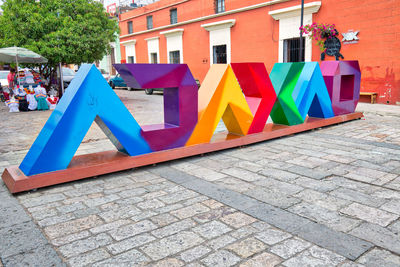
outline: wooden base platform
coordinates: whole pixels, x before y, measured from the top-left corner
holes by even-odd
[[[240,136],[224,133],[217,133],[213,138],[212,142],[162,151],[131,157],[117,151],[108,151],[90,154],[75,156],[67,169],[63,170],[40,174],[29,176],[25,176],[17,166],[13,166],[6,168],[2,175],[3,180],[7,186],[11,193],[15,193],[72,181],[133,168],[186,157],[216,151],[232,148],[259,142],[289,135],[322,127],[362,118],[363,113],[353,113],[326,119],[308,118],[305,123],[298,125],[290,126],[271,124],[266,125],[263,132],[244,136]]]

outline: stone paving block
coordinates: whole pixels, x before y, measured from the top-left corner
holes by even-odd
[[[52,244],[55,246],[61,246],[72,242],[78,240],[86,238],[90,236],[91,235],[90,232],[85,230],[81,232],[72,234],[58,238],[54,239],[50,239],[51,244]]]
[[[252,223],[256,221],[257,220],[241,212],[237,212],[225,216],[219,219],[223,222],[234,228],[239,228]]]
[[[73,220],[78,218],[73,214],[69,213],[70,214],[64,214],[56,216],[44,218],[45,219],[40,220],[37,222],[39,226],[44,227],[53,225],[64,222]]]
[[[181,203],[185,206],[189,206],[197,203],[202,202],[208,199],[210,199],[206,196],[199,196],[194,198],[192,198],[184,201]]]
[[[168,213],[164,213],[156,216],[151,217],[150,220],[154,223],[161,227],[165,226],[174,222],[175,222],[179,220],[175,217]]]
[[[232,229],[227,226],[224,224],[218,221],[212,221],[202,225],[194,227],[192,230],[203,237],[207,239],[211,239],[222,235],[232,230]]]
[[[167,267],[165,266],[172,267],[179,267],[184,266],[184,263],[181,261],[175,258],[168,258],[151,265],[154,267]]]
[[[78,267],[88,266],[89,265],[95,262],[104,260],[110,257],[110,254],[105,250],[101,248],[102,249],[97,249],[89,252],[69,259],[68,262],[71,266]]]
[[[0,208],[0,229],[7,228],[17,224],[21,224],[27,222],[29,222],[31,219],[26,213],[22,207],[18,205],[8,205],[10,206]],[[6,200],[4,199],[8,197],[4,197],[1,193],[0,196],[1,201]]]
[[[123,198],[127,198],[131,197],[140,196],[145,194],[149,192],[148,190],[142,187],[138,187],[140,188],[135,188],[127,190],[122,191],[118,193],[119,196]]]
[[[252,237],[237,242],[230,245],[225,248],[234,252],[238,255],[243,258],[247,258],[250,257],[255,254],[266,249],[267,247],[264,243]]]
[[[265,177],[261,175],[255,173],[255,172],[235,167],[231,167],[226,169],[221,170],[222,173],[229,175],[248,182],[253,182],[257,180],[264,179]]]
[[[300,192],[293,196],[300,198],[305,201],[310,203],[314,203],[314,204],[332,211],[336,211],[345,206],[350,204],[352,202],[335,197],[334,197],[325,193],[321,193],[317,191],[316,191],[308,189],[305,190]]]
[[[199,194],[190,190],[184,190],[182,191],[170,194],[164,196],[160,196],[159,199],[160,200],[167,204],[172,204],[191,198],[199,196],[197,195]]]
[[[229,252],[225,250],[220,250],[208,256],[202,260],[200,261],[207,266],[213,267],[216,266],[232,266],[239,262],[240,258]]]
[[[263,221],[276,227],[286,231],[291,232],[311,222],[310,220],[292,213],[286,211],[272,206],[264,203],[245,209],[242,211],[258,219]]]
[[[96,263],[91,266],[96,267],[113,266],[124,267],[130,267],[136,265],[140,265],[149,262],[148,258],[138,251],[133,249],[127,252],[120,254],[108,259]]]
[[[380,209],[384,209],[382,210],[388,211],[395,214],[400,215],[400,200],[396,199],[393,199],[391,200],[380,207]]]
[[[112,243],[112,238],[108,235],[104,233],[101,233],[101,234],[84,239],[78,240],[59,247],[58,251],[66,258],[69,258],[74,257],[87,252],[109,244]]]
[[[279,265],[282,261],[278,256],[265,252],[263,253],[258,255],[248,260],[239,266],[242,267],[271,267]]]
[[[159,260],[179,252],[186,250],[190,248],[198,245],[203,242],[203,239],[195,233],[186,231],[182,231],[176,234],[156,241],[146,245],[142,246],[141,249],[143,251],[154,260]]]
[[[42,205],[52,202],[61,201],[65,199],[66,198],[64,195],[59,193],[60,194],[55,194],[43,195],[38,197],[21,200],[21,204],[28,208]]]
[[[119,228],[119,227],[133,222],[129,220],[119,220],[113,222],[97,226],[90,229],[90,232],[94,234],[99,234],[97,233],[105,232]]]
[[[78,210],[88,208],[80,202],[76,202],[78,203],[68,204],[70,205],[64,205],[57,207],[56,206],[56,210],[60,212],[61,213],[67,213],[72,212]]]
[[[317,170],[301,166],[294,166],[290,168],[289,167],[288,171],[299,175],[308,177],[313,179],[320,180],[332,175],[332,173],[330,172]]]
[[[368,252],[359,258],[357,261],[358,262],[365,265],[366,266],[391,266],[395,267],[396,266],[400,266],[400,257],[389,252],[389,251],[378,248],[374,248],[374,249]]]
[[[264,168],[263,170],[259,171],[260,174],[265,176],[267,177],[271,177],[281,181],[291,181],[297,178],[300,175],[279,169],[271,168],[266,169]],[[265,181],[265,179],[262,180]]]
[[[0,244],[2,244],[0,247],[0,254],[1,258],[5,258],[30,251],[38,247],[43,247],[47,245],[47,241],[44,237],[40,231],[33,222],[30,221],[19,224],[14,225],[11,227],[0,229]]]
[[[300,215],[327,226],[337,231],[346,232],[358,226],[362,222],[359,220],[353,219],[339,214],[338,212],[329,210],[314,204],[306,202],[301,203],[296,205],[289,208],[288,211],[292,212],[296,214]]]
[[[255,184],[260,186],[265,187],[268,189],[272,189],[278,192],[281,192],[290,195],[297,193],[305,189],[301,186],[273,179],[266,179],[268,178],[261,180],[255,182]]]
[[[132,220],[136,222],[143,221],[141,220],[147,219],[158,214],[158,213],[155,212],[150,210],[146,210],[131,217],[131,221]]]
[[[213,248],[211,249],[217,250],[226,246],[236,241],[237,240],[229,235],[223,235],[221,236],[216,238],[212,240],[207,243],[207,246]]]
[[[372,197],[383,199],[400,199],[400,192],[396,190],[394,190],[383,188],[381,188],[372,193]]]
[[[301,200],[297,198],[290,195],[286,194],[286,191],[282,191],[272,190],[268,187],[264,188],[256,188],[256,189],[245,192],[245,194],[249,196],[258,200],[266,203],[280,208],[285,209],[296,204],[297,203],[301,202]]]
[[[298,253],[312,246],[312,244],[304,240],[297,238],[291,238],[273,246],[270,250],[273,253],[279,256],[284,259],[288,259]]]
[[[345,257],[341,256],[330,251],[319,247],[314,246],[294,257],[289,259],[281,264],[288,267],[293,266],[335,266],[344,261]]]
[[[273,245],[275,244],[291,237],[291,234],[287,233],[277,229],[274,229],[270,228],[272,229],[267,229],[263,231],[256,234],[255,237],[265,243],[269,245]]]
[[[164,213],[179,209],[184,207],[183,204],[177,203],[179,204],[174,204],[165,206],[154,210],[155,212],[160,213]]]
[[[98,215],[101,211],[99,207],[95,207],[93,208],[88,208],[77,210],[73,212],[72,211],[72,215],[76,217],[77,218],[82,218],[94,215]],[[67,213],[66,215],[68,215]]]
[[[358,227],[354,229],[349,233],[352,235],[361,238],[381,247],[393,252],[400,254],[400,241],[398,235],[387,229],[378,225],[369,223],[363,223]]]
[[[367,251],[374,245],[351,235],[340,232],[335,231],[323,225],[312,222],[305,225],[304,225],[292,232],[294,234],[300,237],[321,247],[329,250],[345,257],[349,259],[354,260]]]
[[[166,205],[162,202],[156,199],[152,199],[150,200],[146,200],[142,202],[138,203],[137,202],[137,207],[138,207],[143,210],[154,209],[159,208],[164,206]]]
[[[130,206],[123,206],[116,209],[109,210],[104,212],[98,213],[99,216],[107,222],[111,222],[120,219],[126,219],[133,216],[141,213],[141,211],[137,208],[133,206],[129,205]]]
[[[120,198],[120,196],[116,195],[109,195],[105,196],[101,196],[96,198],[89,199],[84,201],[84,204],[88,206],[90,208],[96,207],[97,206],[102,205],[106,203],[112,202]]]
[[[195,178],[188,182],[183,184],[183,186],[187,187],[200,193],[205,195],[234,208],[239,207],[250,207],[260,202],[249,197],[233,191],[225,188],[222,186],[215,184]]]
[[[137,235],[133,237],[112,244],[108,246],[107,245],[108,252],[109,251],[114,255],[116,255],[129,250],[148,243],[153,241],[157,239],[149,234],[145,233],[146,234]]]
[[[70,221],[54,225],[49,226],[44,228],[44,232],[51,238],[55,238],[63,236],[74,233],[80,232],[102,224],[103,224],[103,222],[99,217],[95,215],[92,215],[87,217]]]
[[[381,198],[374,197],[370,195],[354,190],[346,188],[339,188],[330,192],[331,195],[340,198],[352,201],[363,204],[368,206],[377,207],[378,207],[385,203],[385,199]]]
[[[232,190],[236,192],[242,193],[255,188],[255,185],[252,184],[248,182],[243,182],[245,181],[236,178],[230,177],[225,177],[216,181],[215,182],[215,183],[224,187],[228,189]]]
[[[58,213],[57,209],[53,208],[48,209],[40,210],[36,212],[31,212],[31,216],[37,221],[42,220],[49,217],[53,217],[57,215]]]
[[[207,206],[212,209],[220,208],[220,207],[224,206],[223,204],[213,199],[209,199],[204,201],[201,203]]]
[[[184,252],[180,254],[180,258],[184,261],[187,262],[191,262],[198,259],[202,257],[211,251],[212,250],[202,245],[195,247]]]
[[[144,220],[139,222],[121,227],[117,229],[110,231],[110,234],[115,240],[120,241],[120,240],[146,232],[153,230],[157,228],[157,226],[150,221],[148,220]]]
[[[180,209],[176,210],[171,212],[171,214],[179,218],[179,219],[183,219],[191,217],[208,211],[210,210],[209,208],[199,203],[196,203],[196,204]]]
[[[32,250],[23,252],[23,253],[8,257],[2,257],[0,262],[0,266],[2,266],[1,261],[2,261],[5,267],[22,266],[55,266],[59,267],[64,266],[68,266],[60,259],[55,250],[49,245],[44,246],[40,246],[36,247]]]
[[[184,220],[176,222],[171,224],[155,230],[151,232],[153,235],[159,238],[162,238],[179,232],[195,226],[196,224],[194,221],[188,218]]]
[[[378,209],[363,205],[357,203],[353,203],[347,207],[340,210],[343,213],[360,219],[366,221],[377,224],[384,227],[388,225],[399,217],[398,215]]]

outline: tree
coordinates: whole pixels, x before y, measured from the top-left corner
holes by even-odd
[[[79,64],[85,62],[93,62],[97,60],[101,60],[111,49],[109,43],[115,40],[115,35],[119,33],[118,23],[114,20],[109,19],[101,3],[93,0],[42,0],[38,1],[32,0],[5,0],[2,6],[3,14],[0,18],[0,47],[16,46],[25,47],[46,57],[50,61],[45,65],[40,67],[40,71],[46,78],[53,74],[59,62],[70,64]]]

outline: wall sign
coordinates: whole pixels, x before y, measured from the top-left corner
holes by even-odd
[[[342,33],[343,38],[342,40],[343,44],[349,44],[358,43],[359,39],[357,36],[359,32],[360,31],[356,31],[350,30],[346,33]]]

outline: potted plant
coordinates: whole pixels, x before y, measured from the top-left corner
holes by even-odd
[[[339,57],[344,58],[340,53],[341,44],[339,39],[337,37],[339,34],[335,27],[335,24],[319,23],[314,23],[306,25],[300,27],[300,31],[304,34],[308,35],[310,38],[315,40],[321,51],[321,60],[324,60],[325,54],[336,57],[336,60],[339,60]]]

